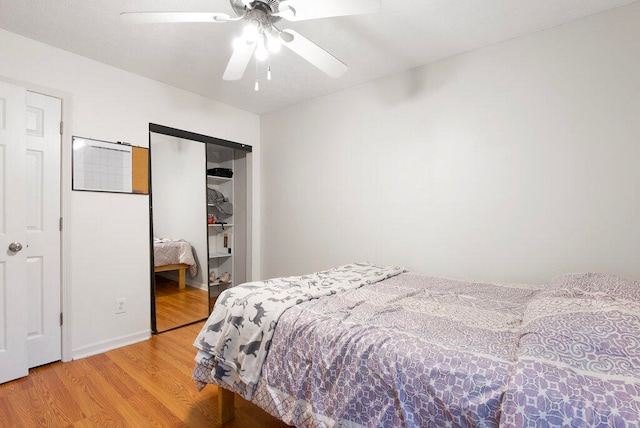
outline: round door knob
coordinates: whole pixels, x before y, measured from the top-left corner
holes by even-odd
[[[10,242],[8,249],[13,252],[17,252],[21,251],[23,247],[21,243],[19,242],[12,242],[11,244]]]

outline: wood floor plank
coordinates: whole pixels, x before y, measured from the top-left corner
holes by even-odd
[[[180,290],[177,282],[156,274],[155,309],[156,307],[156,327],[158,331],[165,331],[175,327],[187,324],[206,318],[209,314],[208,301],[209,300],[207,291],[188,286]]]
[[[14,415],[26,426],[56,426],[54,418],[45,403],[35,389],[20,391],[13,395],[8,406],[14,410]],[[22,404],[27,404],[27,406],[23,408]]]
[[[217,387],[210,385],[199,393],[191,377],[196,349],[191,345],[204,323],[198,323],[153,336],[150,340],[141,342],[101,354],[66,363],[59,362],[32,369],[28,377],[0,385],[0,427],[22,428],[51,427],[93,428],[98,427],[142,427],[195,428],[220,426],[217,419]],[[226,428],[280,428],[288,426],[238,396],[236,400],[236,418],[222,426]]]
[[[83,418],[82,410],[76,403],[70,390],[65,387],[55,370],[45,367],[30,371],[30,377],[33,381],[36,390],[40,392],[42,401],[52,414],[54,420],[58,421],[60,426],[67,426]]]
[[[81,420],[85,418],[91,418],[97,413],[99,413],[99,409],[96,409],[96,405],[91,398],[88,391],[88,387],[86,381],[86,375],[81,369],[81,364],[74,364],[82,362],[84,360],[78,360],[70,363],[56,363],[52,365],[65,389],[69,390],[73,394],[74,400],[77,405],[82,411]]]
[[[100,414],[102,420],[105,421],[105,425],[112,425],[112,421],[117,421],[116,425],[146,426],[161,426],[160,422],[153,418],[147,419],[148,413],[140,413],[132,406],[129,399],[123,399],[107,380],[103,376],[102,372],[96,372],[87,376],[87,383],[90,389],[93,393],[92,397],[97,401],[105,402],[110,404],[107,412],[103,411]],[[160,404],[159,407],[164,407]]]
[[[138,393],[145,390],[141,386],[136,383],[132,382],[130,377],[105,354],[101,354],[93,357],[96,364],[97,364],[101,367],[100,374],[106,379],[110,385],[119,395],[121,397],[128,400],[135,396]]]
[[[12,410],[9,406],[9,400],[5,397],[0,396],[0,427],[10,427],[19,426],[19,425],[14,415]]]

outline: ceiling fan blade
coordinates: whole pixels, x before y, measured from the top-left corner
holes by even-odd
[[[120,14],[121,19],[126,22],[133,23],[182,23],[205,22],[225,22],[233,19],[228,14],[220,13],[198,12],[125,12]]]
[[[255,42],[250,44],[240,43],[236,46],[223,75],[223,80],[228,80],[228,81],[241,79],[256,48],[257,44]]]
[[[288,29],[283,31],[284,35],[280,36],[282,44],[327,74],[332,77],[337,78],[344,74],[348,68],[346,64],[336,58],[328,52],[298,33],[293,30]]]
[[[279,3],[279,8],[280,12],[274,15],[280,16],[290,21],[298,21],[331,17],[354,15],[372,13],[378,12],[380,8],[380,0],[320,0],[316,1],[302,0],[284,0]]]

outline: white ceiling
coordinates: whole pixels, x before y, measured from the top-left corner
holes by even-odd
[[[561,24],[635,1],[631,0],[383,0],[378,14],[330,18],[292,23],[282,20],[278,27],[294,29],[319,45],[349,65],[349,72],[337,79],[331,78],[285,48],[271,60],[273,80],[261,82],[260,92],[253,91],[257,67],[251,62],[242,80],[229,83],[221,78],[232,51],[231,40],[241,33],[241,23],[127,24],[120,21],[119,14],[126,11],[190,11],[221,12],[235,16],[228,0],[0,0],[0,28],[214,99],[259,114],[273,111],[324,95],[494,43]]]

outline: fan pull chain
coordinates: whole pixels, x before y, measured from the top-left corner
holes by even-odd
[[[270,64],[269,63],[267,70],[267,80],[271,80],[272,79],[271,68]]]
[[[255,62],[256,66],[256,73],[254,89],[255,91],[259,91],[259,87],[258,74],[259,76],[258,69],[258,62],[257,58]]]

